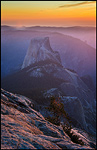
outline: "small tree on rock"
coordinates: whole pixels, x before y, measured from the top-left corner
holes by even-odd
[[[47,117],[48,121],[49,121],[57,125],[60,125],[61,119],[61,118],[65,118],[65,123],[64,123],[66,127],[71,128],[70,121],[70,119],[68,115],[64,109],[64,104],[61,102],[60,101],[59,97],[58,99],[54,97],[51,97],[51,101],[49,107],[46,107],[46,109],[47,109],[54,115],[52,117],[48,116],[50,117]]]

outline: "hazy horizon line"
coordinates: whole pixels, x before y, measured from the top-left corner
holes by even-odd
[[[32,25],[28,26],[22,25],[23,26],[10,25],[4,24],[2,25],[1,23],[1,26],[6,26],[19,28],[26,27],[54,27],[61,28],[74,27],[94,27],[95,28],[97,26],[84,26],[86,25],[82,26],[84,25],[76,26],[53,26],[47,25],[49,26],[45,25]]]

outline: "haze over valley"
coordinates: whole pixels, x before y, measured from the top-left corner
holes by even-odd
[[[11,73],[12,73],[21,67],[22,63],[24,58],[31,39],[35,37],[45,37],[45,36],[49,37],[51,45],[54,50],[59,51],[61,58],[63,66],[68,68],[73,69],[81,76],[88,74],[92,76],[93,80],[94,81],[95,81],[96,67],[95,68],[96,56],[96,49],[90,45],[88,44],[89,40],[87,40],[88,42],[87,43],[72,36],[68,36],[69,32],[73,32],[77,35],[79,31],[79,37],[81,32],[83,29],[85,33],[86,31],[87,39],[92,36],[88,36],[90,32],[93,36],[94,35],[94,39],[93,37],[92,40],[95,41],[95,37],[94,33],[95,29],[96,28],[89,28],[88,32],[86,28],[87,27],[78,27],[71,28],[70,26],[70,31],[69,30],[69,28],[59,28],[41,27],[37,27],[25,28],[22,30],[14,28],[7,26],[2,26],[1,29],[2,32],[1,33],[2,38],[1,41],[1,71],[1,77],[5,76]],[[62,31],[67,33],[65,35],[59,32]],[[71,61],[69,64],[69,59],[71,59]],[[6,41],[6,46],[5,44]],[[6,57],[7,55],[7,58],[4,57]],[[91,63],[90,61],[91,59]]]
[[[1,149],[73,149],[96,149],[96,13],[96,1],[2,1],[1,4]]]

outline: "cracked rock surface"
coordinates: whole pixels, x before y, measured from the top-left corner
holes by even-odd
[[[68,135],[64,132],[62,127],[61,126],[57,126],[45,120],[45,119],[40,113],[40,112],[35,111],[33,107],[33,102],[29,99],[26,97],[8,92],[2,89],[1,90],[1,149],[93,149],[92,146],[92,145],[96,143],[92,143],[91,145],[91,141],[87,138],[84,135],[80,134],[81,138],[83,137],[84,144],[83,146],[79,144],[73,143]],[[78,131],[79,130],[76,130],[76,135]]]

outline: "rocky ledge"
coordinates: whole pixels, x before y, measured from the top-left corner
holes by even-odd
[[[16,94],[11,93],[1,89],[1,149],[95,149],[95,142],[92,142],[84,132],[80,133],[82,132],[79,133],[79,130],[72,129],[74,134],[78,134],[80,139],[82,139],[84,143],[84,145],[77,144],[71,141],[71,139],[64,131],[61,125],[59,126],[57,126],[49,122],[38,112],[34,110],[34,105],[32,101],[26,97]]]

